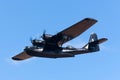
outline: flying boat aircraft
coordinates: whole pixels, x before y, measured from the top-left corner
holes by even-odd
[[[77,23],[60,32],[56,33],[58,34],[53,35],[47,34],[44,32],[42,36],[42,40],[38,39],[33,39],[31,40],[32,46],[26,46],[23,51],[19,54],[11,58],[14,60],[19,60],[17,61],[23,60],[34,57],[38,57],[53,58],[59,58],[74,57],[76,55],[89,53],[96,52],[100,50],[99,45],[100,44],[108,40],[106,39],[108,38],[104,38],[98,39],[98,38],[96,33],[93,33],[90,35],[89,42],[81,48],[76,48],[71,46],[63,47],[63,44],[71,40],[80,35],[94,24],[98,21],[97,20],[90,18],[86,18]]]

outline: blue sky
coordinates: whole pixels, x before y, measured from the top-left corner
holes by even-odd
[[[119,33],[120,27],[119,29],[120,23],[120,1],[118,0],[98,0],[100,1],[94,0],[49,0],[0,0],[0,38],[1,36],[0,45],[0,54],[1,52],[0,59],[0,65],[1,69],[0,74],[0,79],[3,80],[120,80],[120,57],[119,59],[120,53],[119,48],[120,40],[119,36],[120,32]],[[73,45],[76,47],[80,47],[87,43],[89,36],[92,32],[96,32],[100,38],[103,37],[107,37],[109,40],[105,43],[101,45],[100,44],[101,50],[100,52],[82,55],[79,55],[73,58],[54,59],[44,58],[34,58],[20,62],[18,62],[11,60],[11,57],[23,51],[24,47],[30,45],[31,45],[29,38],[39,36],[44,32],[42,31],[47,30],[47,34],[48,33],[54,34],[64,29],[81,20],[87,17],[94,18],[98,20],[98,21],[95,25],[85,32],[83,34],[67,44]]]

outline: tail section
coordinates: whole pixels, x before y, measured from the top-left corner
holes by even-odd
[[[93,51],[99,51],[100,49],[99,50],[98,38],[96,34],[94,33],[90,35],[90,37],[88,45],[88,50]]]
[[[94,33],[92,35],[91,33],[88,44],[87,44],[82,48],[85,48],[89,50],[91,52],[95,52],[100,50],[99,45],[100,44],[106,41],[108,39],[104,38],[98,39],[97,35],[98,34]]]

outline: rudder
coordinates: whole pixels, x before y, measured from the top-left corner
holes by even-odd
[[[98,38],[96,33],[92,33],[90,36],[88,46],[88,50],[90,50],[92,52],[99,51],[100,50],[99,45]]]

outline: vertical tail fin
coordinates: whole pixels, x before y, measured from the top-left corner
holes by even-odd
[[[92,33],[90,36],[88,44],[87,44],[82,48],[85,48],[92,52],[95,52],[100,50],[99,45],[100,44],[106,41],[107,39],[108,38],[104,38],[98,39],[98,38],[96,33]]]
[[[96,33],[92,33],[90,36],[88,46],[88,50],[93,51],[99,51],[100,49],[99,50],[98,38]]]

